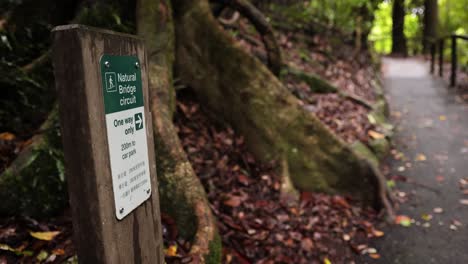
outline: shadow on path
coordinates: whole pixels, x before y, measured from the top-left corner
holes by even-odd
[[[386,235],[374,242],[374,246],[382,256],[378,261],[363,256],[358,263],[403,263],[407,264],[444,263],[468,263],[468,206],[461,203],[460,199],[468,199],[468,195],[464,195],[460,188],[460,179],[468,179],[468,105],[457,100],[455,95],[444,82],[429,75],[429,64],[416,59],[402,59],[384,58],[384,83],[392,114],[392,119],[397,128],[393,142],[396,150],[404,153],[405,160],[397,160],[392,157],[388,162],[392,175],[401,175],[418,184],[412,184],[396,181],[397,189],[401,191],[400,196],[407,196],[409,200],[401,205],[398,214],[408,216],[415,220],[410,227],[388,226],[382,229]],[[428,221],[422,219],[422,214],[430,214],[433,218]],[[443,213],[435,213],[433,208],[442,208]],[[454,220],[461,222],[461,226],[454,224]]]

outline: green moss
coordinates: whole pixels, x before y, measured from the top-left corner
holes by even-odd
[[[311,92],[318,93],[334,93],[338,92],[338,88],[332,85],[327,81],[314,74],[307,73],[305,72],[289,68],[291,69],[288,69],[287,73],[305,82],[309,87],[311,91]]]
[[[205,263],[208,264],[216,264],[221,263],[222,257],[222,242],[220,237],[218,233],[216,233],[213,240],[209,242],[209,253],[204,256],[205,258]]]
[[[366,145],[359,141],[357,141],[353,143],[351,147],[360,157],[367,160],[371,162],[373,166],[378,167],[379,165],[379,160],[377,157]]]
[[[27,166],[20,171],[19,175],[15,174],[10,171],[6,171],[2,176],[2,180],[0,194],[0,215],[17,215],[19,214],[37,217],[45,217],[57,213],[67,205],[67,191],[65,182],[62,178],[58,176],[63,170],[63,161],[59,161],[54,153],[45,148],[35,149],[27,162]]]
[[[174,174],[176,169],[177,162],[171,158],[171,156],[165,145],[162,141],[160,136],[156,134],[155,138],[157,171],[159,187],[160,203],[161,211],[169,215],[174,218],[177,224],[180,235],[189,240],[193,239],[196,232],[197,225],[196,216],[193,209],[185,195],[185,191],[180,189],[181,183],[177,181],[177,176]]]
[[[370,142],[369,144],[371,148],[375,154],[379,159],[383,159],[387,154],[390,148],[390,144],[387,139],[383,138],[379,139],[375,139],[371,141]]]

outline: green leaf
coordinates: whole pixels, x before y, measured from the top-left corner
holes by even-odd
[[[46,260],[49,255],[47,251],[43,250],[41,250],[39,254],[36,257],[37,260],[41,262],[42,261]]]

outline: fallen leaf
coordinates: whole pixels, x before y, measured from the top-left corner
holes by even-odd
[[[324,259],[324,264],[332,264],[332,262],[327,258]]]
[[[165,254],[166,252],[166,256],[173,257],[175,257],[177,254],[177,245],[172,245],[167,248]]]
[[[438,175],[437,177],[436,175],[436,180],[439,182],[441,182],[445,180],[444,176]]]
[[[6,244],[0,244],[0,250],[8,251],[12,252],[16,252],[17,251],[8,245]]]
[[[15,139],[15,135],[11,133],[7,132],[2,132],[4,133],[0,133],[0,140],[9,141],[10,141]]]
[[[440,121],[445,121],[447,119],[445,115],[440,115],[439,118]]]
[[[240,174],[237,179],[238,179],[238,181],[242,184],[246,186],[248,186],[250,182],[247,176],[243,174]]]
[[[433,212],[438,214],[443,213],[443,209],[439,207],[437,207],[433,209]]]
[[[373,231],[373,235],[376,237],[380,237],[384,236],[384,232],[379,230],[374,229]]]
[[[468,205],[468,199],[462,199],[461,198],[460,203],[464,205]]]
[[[36,259],[40,262],[44,261],[45,260],[46,260],[49,255],[47,251],[43,250],[42,249],[36,257]]]
[[[242,202],[242,198],[239,196],[233,196],[235,195],[231,196],[226,200],[223,203],[228,206],[232,207],[236,207],[240,206],[241,202]]]
[[[304,238],[301,242],[301,247],[306,251],[310,251],[314,248],[314,244],[312,240],[309,238]]]
[[[417,161],[426,161],[427,159],[425,155],[420,153],[419,155],[418,153],[415,159]]]
[[[387,187],[390,188],[390,189],[395,187],[396,185],[394,180],[388,180],[387,183]]]
[[[58,256],[64,255],[65,254],[65,250],[63,249],[62,249],[58,248],[60,249],[55,249],[51,252],[54,254]]]
[[[401,225],[405,227],[407,227],[411,226],[411,218],[407,217],[409,216],[402,215],[398,215],[395,219],[395,223]]]
[[[460,184],[462,188],[466,185],[468,185],[468,181],[464,179],[460,179],[459,181],[459,185]]]
[[[430,214],[422,214],[421,217],[424,221],[429,221],[434,217]]]
[[[369,130],[368,133],[368,135],[374,139],[381,139],[385,138],[385,135],[381,133],[377,132],[373,130]]]
[[[49,231],[47,232],[30,232],[30,235],[35,238],[40,240],[49,241],[53,240],[56,235],[60,234],[60,231]]]
[[[373,259],[379,259],[381,257],[380,254],[376,253],[371,253],[373,254],[369,254],[369,258],[370,257]]]
[[[452,222],[455,226],[461,227],[462,225],[462,223],[460,221],[453,219]]]

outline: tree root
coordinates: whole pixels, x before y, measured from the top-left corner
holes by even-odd
[[[352,149],[329,130],[316,116],[304,109],[301,102],[290,93],[287,89],[265,66],[242,50],[234,42],[220,27],[212,15],[207,1],[174,0],[176,31],[176,69],[181,80],[190,85],[207,108],[215,115],[232,125],[237,131],[245,136],[247,146],[261,161],[282,160],[283,156],[287,166],[282,166],[279,171],[285,178],[288,174],[295,188],[307,191],[318,191],[349,194],[367,204],[385,206],[386,202],[379,192],[385,192],[380,183],[376,171],[372,169],[369,161],[360,158]],[[286,169],[288,173],[281,172]]]
[[[366,100],[358,96],[350,94],[339,89],[331,84],[327,81],[316,75],[305,72],[294,68],[289,65],[287,72],[305,82],[309,87],[312,92],[317,93],[336,93],[342,97],[350,100],[368,109],[369,110],[373,110],[373,105]]]
[[[275,37],[273,29],[269,23],[264,15],[252,4],[247,0],[227,0],[227,5],[234,9],[249,20],[253,25],[257,31],[261,36],[267,53],[268,61],[268,66],[271,71],[274,75],[279,76],[281,72],[282,62],[281,55],[281,51],[277,41]],[[229,25],[233,23],[231,23],[225,23]]]
[[[217,233],[216,222],[213,216],[203,187],[186,156],[172,121],[174,96],[172,84],[172,67],[174,60],[174,26],[172,22],[172,13],[170,1],[166,0],[155,1],[149,0],[139,0],[137,6],[137,24],[138,34],[145,37],[149,64],[149,82],[152,117],[155,136],[157,166],[161,206],[161,210],[175,218],[180,235],[193,243],[190,252],[193,258],[205,263],[219,263],[221,259],[221,242]]]

